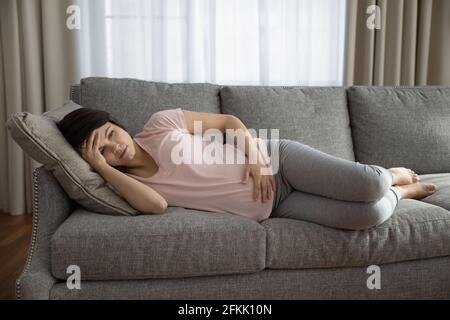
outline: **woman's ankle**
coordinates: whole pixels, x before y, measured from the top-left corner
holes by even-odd
[[[400,194],[402,199],[407,199],[411,198],[410,190],[409,189],[399,185],[395,185],[397,186],[393,186],[393,188],[397,189],[399,193]]]

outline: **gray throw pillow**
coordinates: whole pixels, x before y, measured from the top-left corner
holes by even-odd
[[[36,115],[25,112],[14,113],[7,122],[7,127],[12,137],[30,157],[43,164],[45,169],[49,170],[55,177],[67,193],[69,197],[88,210],[100,213],[114,215],[135,215],[140,214],[124,198],[114,191],[113,187],[98,174],[91,167],[72,147],[67,141],[59,130],[56,125],[65,115],[77,109],[83,107],[69,100],[65,102],[63,106],[40,115]]]

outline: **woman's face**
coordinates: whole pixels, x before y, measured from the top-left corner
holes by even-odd
[[[133,158],[135,154],[135,150],[132,137],[124,130],[120,127],[110,122],[107,122],[102,126],[94,130],[91,134],[95,132],[99,132],[99,149],[108,164],[112,166],[126,166]]]

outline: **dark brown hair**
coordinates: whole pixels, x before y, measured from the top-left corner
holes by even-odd
[[[62,120],[57,123],[58,128],[72,147],[78,151],[83,141],[88,138],[91,132],[109,122],[113,123],[118,126],[127,131],[124,125],[122,123],[105,111],[83,107],[68,113]]]
[[[105,111],[84,107],[82,107],[69,113],[60,121],[56,125],[70,145],[80,154],[80,150],[81,144],[88,138],[92,131],[104,125],[105,123],[110,122],[120,127],[124,130],[128,131],[122,123]],[[119,170],[123,169],[122,167],[118,167]]]

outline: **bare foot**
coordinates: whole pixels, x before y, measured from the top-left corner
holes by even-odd
[[[402,185],[411,184],[416,182],[420,180],[420,178],[413,170],[403,167],[395,167],[393,168],[389,168],[388,171],[390,171],[394,177],[393,185]]]
[[[402,198],[407,199],[421,199],[426,197],[434,193],[437,189],[436,185],[432,183],[427,183],[417,182],[415,183],[405,185],[397,186],[396,186],[400,191],[402,195]]]

